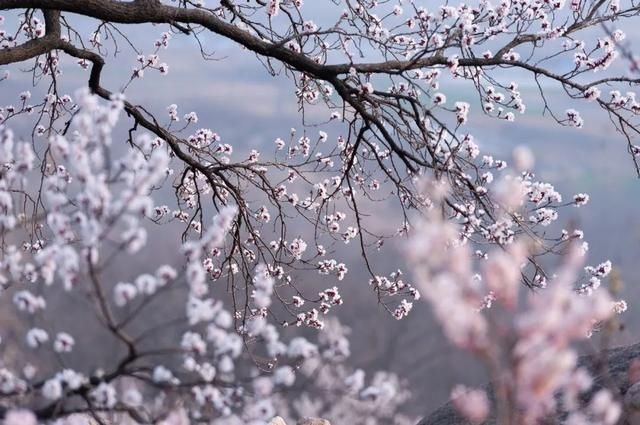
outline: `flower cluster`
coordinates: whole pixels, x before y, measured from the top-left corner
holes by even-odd
[[[156,203],[153,194],[171,175],[171,157],[164,142],[144,134],[119,159],[104,156],[112,144],[112,133],[126,100],[116,95],[105,105],[84,89],[75,95],[71,138],[55,134],[48,139],[48,148],[57,165],[42,180],[45,220],[38,230],[39,239],[17,245],[4,245],[0,271],[1,284],[12,292],[17,314],[31,324],[22,332],[30,354],[0,368],[1,394],[30,409],[41,402],[59,406],[57,416],[64,417],[74,411],[73,398],[86,393],[86,410],[123,411],[140,410],[136,415],[107,413],[118,420],[151,421],[169,411],[191,419],[211,418],[215,423],[267,421],[278,411],[285,414],[288,404],[280,392],[296,384],[301,373],[306,379],[322,370],[326,377],[307,385],[292,416],[303,416],[320,409],[324,415],[337,417],[355,406],[371,418],[390,418],[409,395],[396,376],[381,372],[366,387],[360,371],[359,384],[351,382],[351,369],[344,363],[351,355],[345,329],[332,318],[327,322],[320,317],[344,302],[337,285],[324,290],[311,303],[319,306],[297,314],[293,323],[323,330],[315,344],[300,335],[285,342],[278,326],[267,319],[279,286],[289,287],[291,279],[282,266],[260,264],[246,250],[242,257],[250,262],[255,261],[249,307],[246,316],[227,308],[224,302],[211,296],[211,283],[224,274],[237,274],[238,264],[219,261],[237,225],[238,207],[229,202],[206,224],[199,225],[194,237],[186,239],[179,248],[185,259],[181,266],[162,264],[110,285],[104,273],[106,266],[124,253],[131,256],[144,254],[149,243],[148,225],[189,222],[189,214]],[[124,357],[87,371],[73,367],[56,368],[52,358],[66,358],[92,350],[88,334],[64,330],[39,319],[52,313],[47,300],[57,290],[73,294],[86,290],[96,302],[95,313],[110,338],[125,349]],[[24,220],[14,198],[37,164],[30,144],[15,141],[12,131],[3,126],[0,131],[2,226],[4,236],[21,230]],[[166,348],[150,349],[139,346],[163,321],[134,338],[131,334],[142,322],[140,318],[147,306],[177,291],[185,295],[183,330],[173,336],[173,344]],[[303,238],[276,243],[276,249],[283,248],[294,261],[305,259],[309,247]],[[326,406],[305,404],[330,387],[352,395]],[[347,272],[346,265],[328,259],[327,270],[342,279]],[[165,351],[181,356],[181,362],[160,358],[147,368],[145,361]],[[179,192],[196,205],[198,177],[191,174],[194,192]],[[33,420],[29,412],[16,410],[9,413],[8,420]],[[185,410],[174,410],[175,404],[160,401],[178,394]],[[256,213],[261,223],[270,221],[265,205]],[[346,215],[338,211],[327,223],[346,220]],[[298,294],[292,303],[300,310],[306,302]],[[358,234],[348,225],[345,238],[346,242]],[[262,350],[268,357],[258,362],[253,356]],[[243,374],[247,367],[256,369],[248,378]],[[317,256],[326,256],[326,250],[319,245]],[[375,409],[379,402],[388,407],[381,411]],[[186,385],[189,394],[180,394]],[[333,363],[329,369],[323,358]],[[246,344],[257,345],[247,351]]]
[[[422,297],[429,302],[448,339],[456,345],[477,354],[486,361],[493,372],[496,409],[499,422],[535,423],[555,415],[567,414],[569,423],[588,423],[615,424],[622,411],[607,390],[599,390],[585,407],[581,398],[591,389],[592,379],[586,370],[578,366],[576,352],[571,346],[572,342],[589,337],[597,324],[624,310],[627,303],[613,301],[605,289],[598,289],[601,277],[608,276],[612,264],[608,261],[594,267],[588,266],[583,270],[590,278],[587,284],[579,285],[579,270],[584,258],[583,252],[575,243],[569,246],[562,265],[538,293],[530,293],[524,306],[519,295],[522,277],[530,267],[528,263],[535,241],[525,234],[504,241],[504,249],[496,249],[491,252],[474,251],[459,236],[459,232],[454,224],[443,220],[442,214],[443,190],[433,190],[438,184],[431,182],[425,185],[434,204],[415,231],[408,249]],[[487,395],[481,390],[469,390],[460,386],[452,391],[453,404],[471,423],[481,423],[488,417],[491,407]],[[517,191],[523,199],[503,214],[514,216],[525,206],[524,199],[539,205],[547,195],[551,197],[546,204],[561,199],[551,187],[540,184],[533,185],[521,183],[527,190]],[[543,226],[555,210],[541,208],[531,220]],[[576,202],[583,200],[586,196],[580,193]]]

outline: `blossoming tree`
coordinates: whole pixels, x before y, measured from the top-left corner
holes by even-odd
[[[472,111],[515,124],[527,108],[517,82],[535,81],[548,120],[567,127],[588,127],[579,113],[580,102],[593,102],[609,117],[639,174],[638,117],[640,105],[629,88],[638,84],[637,64],[622,28],[640,13],[636,0],[506,0],[437,5],[398,0],[273,0],[204,2],[200,0],[0,0],[0,65],[24,64],[47,95],[36,99],[27,89],[0,109],[0,229],[2,236],[0,281],[20,320],[17,355],[0,369],[0,389],[7,408],[28,408],[41,420],[67,418],[76,413],[90,413],[95,419],[137,423],[216,420],[220,423],[264,423],[276,414],[329,416],[345,422],[407,420],[394,412],[407,395],[398,377],[382,372],[370,379],[342,364],[350,353],[346,328],[330,318],[332,310],[343,304],[339,284],[351,267],[364,267],[380,303],[395,319],[403,319],[421,296],[431,302],[451,341],[484,356],[497,371],[508,358],[519,368],[499,391],[499,417],[506,423],[532,423],[555,410],[554,395],[564,390],[577,422],[584,415],[611,423],[618,418],[613,404],[597,399],[585,414],[575,396],[586,387],[585,373],[577,370],[569,343],[624,306],[597,289],[612,266],[607,261],[577,273],[578,256],[589,248],[580,229],[560,230],[552,226],[562,208],[586,205],[590,196],[580,193],[566,201],[550,184],[536,180],[527,148],[516,148],[511,174],[506,160],[484,155],[465,127]],[[198,112],[181,113],[179,105],[139,105],[127,90],[152,72],[171,79],[171,64],[162,60],[174,37],[192,37],[202,48],[203,33],[231,41],[255,55],[269,73],[288,75],[305,128],[301,135],[295,128],[261,151],[249,150],[209,128],[198,128]],[[96,321],[119,348],[118,357],[84,371],[71,354],[88,350],[87,342],[59,327],[46,308],[50,296],[74,299],[76,292],[89,307],[86,319]],[[144,272],[113,283],[108,275],[127,258],[149,251],[148,234],[182,230],[175,242],[181,261],[174,264],[149,264]],[[409,283],[401,272],[380,271],[371,259],[391,239],[410,237],[418,287]],[[134,64],[118,88],[103,85],[103,71],[112,51]],[[153,320],[146,314],[152,304],[175,302],[177,292],[184,295],[184,314],[179,321]],[[502,327],[483,317],[493,301],[515,316],[509,338],[495,331]],[[377,228],[371,213],[381,202],[398,210],[394,232]],[[87,70],[85,88],[67,95],[59,85],[72,65]],[[541,348],[550,360],[566,359],[544,386],[537,375],[540,358],[528,353]],[[570,326],[538,320],[547,303],[572,312]],[[146,46],[126,34],[130,25],[154,24],[158,39]],[[577,103],[574,109],[558,111],[544,93],[553,84]],[[482,421],[488,410],[482,394],[472,393],[462,405],[478,407],[464,412],[473,421]],[[169,326],[179,330],[180,337],[168,346],[148,345],[149,337]],[[288,325],[320,330],[317,343],[280,334]],[[565,253],[567,266],[555,277],[542,266],[541,257]],[[517,309],[519,284],[540,292],[523,312]],[[362,262],[351,265],[339,256],[342,243],[358,247]],[[447,98],[449,85],[463,84],[476,101]],[[35,420],[30,412],[13,410],[6,418],[16,421]],[[308,123],[308,108],[323,108],[325,119]],[[287,404],[280,389],[295,387],[300,397]],[[9,128],[26,121],[33,130],[16,136]],[[305,282],[320,277],[326,286],[319,291]],[[8,71],[0,81],[0,89],[13,83]],[[126,137],[113,136],[118,125],[128,129]],[[519,341],[510,350],[502,339]],[[550,342],[559,327],[565,332]],[[150,112],[160,106],[167,114]]]

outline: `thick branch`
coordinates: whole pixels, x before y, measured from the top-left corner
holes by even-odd
[[[255,53],[280,60],[293,66],[297,69],[323,79],[329,76],[325,68],[304,55],[297,54],[282,46],[277,46],[253,36],[234,25],[225,22],[209,12],[201,9],[187,9],[158,4],[152,7],[146,2],[135,1],[123,2],[108,0],[0,0],[0,10],[33,8],[54,9],[86,16],[114,23],[130,24],[153,23],[161,23],[172,24],[176,22],[200,25],[216,33],[239,43]]]
[[[25,61],[60,48],[62,41],[60,38],[61,32],[60,21],[59,23],[60,12],[53,10],[44,10],[45,24],[45,35],[44,37],[28,41],[16,47],[0,50],[0,65],[5,65]]]
[[[260,55],[277,59],[301,71],[325,80],[333,76],[348,73],[351,67],[362,73],[396,73],[408,70],[448,64],[448,58],[438,55],[411,60],[391,60],[373,63],[359,64],[346,63],[333,65],[321,65],[304,55],[293,52],[280,44],[276,45],[258,38],[232,24],[225,22],[204,9],[189,9],[163,5],[153,0],[138,1],[90,0],[0,0],[0,10],[32,8],[53,9],[74,13],[114,23],[128,24],[157,23],[175,24],[176,22],[200,25],[215,33],[235,41],[250,50]],[[482,67],[511,64],[498,54],[493,58],[460,58],[459,65],[463,67]],[[574,32],[592,25],[596,25],[609,17],[590,18],[574,23],[567,32]],[[502,49],[499,53],[527,42],[534,42],[540,38],[536,35],[522,34]],[[637,13],[640,7],[630,9]]]

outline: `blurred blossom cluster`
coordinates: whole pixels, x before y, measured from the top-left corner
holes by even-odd
[[[582,238],[582,233],[562,231],[562,238],[574,239],[564,250],[560,267],[550,277],[536,275],[533,281],[537,289],[522,296],[522,275],[536,266],[530,258],[539,243],[535,237],[526,233],[502,239],[500,245],[485,253],[474,251],[470,239],[447,213],[455,215],[457,211],[443,204],[449,192],[446,182],[428,180],[423,183],[425,197],[430,200],[428,209],[413,235],[407,251],[414,268],[416,283],[424,299],[429,302],[448,339],[455,345],[476,355],[485,363],[490,373],[495,401],[493,406],[484,390],[456,386],[451,393],[453,404],[471,423],[484,423],[493,408],[498,423],[536,423],[565,415],[567,424],[616,424],[621,414],[621,407],[609,389],[599,389],[585,406],[584,396],[591,393],[593,379],[588,371],[579,365],[574,343],[591,337],[600,324],[627,309],[625,300],[614,301],[606,289],[598,289],[601,280],[611,272],[611,263],[607,261],[597,266],[584,266],[585,251],[578,241]],[[497,187],[510,187],[496,210],[499,220],[511,222],[526,219],[528,209],[537,209],[545,196],[560,202],[561,198],[549,184],[531,181],[531,173],[524,169],[518,175],[506,174],[494,182]],[[526,162],[516,156],[531,155],[519,148],[514,151],[514,164]],[[529,219],[544,226],[548,225],[534,217]],[[549,209],[550,216],[557,217],[556,209]],[[584,200],[587,195],[581,194],[575,197]]]

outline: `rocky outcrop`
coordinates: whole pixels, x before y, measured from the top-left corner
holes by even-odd
[[[584,356],[580,358],[580,364],[588,368],[595,377],[594,389],[614,384],[624,397],[625,411],[624,417],[621,423],[631,425],[640,424],[640,383],[632,385],[629,381],[629,369],[633,360],[640,358],[640,344],[608,350],[605,355],[591,356]],[[472,425],[459,416],[450,402],[449,402],[418,423],[418,425]],[[491,417],[483,425],[495,425],[495,417]],[[491,399],[491,389],[489,384],[487,391]],[[602,359],[606,359],[606,368],[602,363]],[[608,373],[601,373],[606,369]]]
[[[329,421],[324,419],[318,418],[304,418],[299,421],[297,425],[331,425]]]
[[[307,417],[309,418],[303,418],[298,421],[296,425],[331,425],[329,421],[319,418],[313,418]],[[275,416],[270,422],[269,425],[287,425],[283,418],[279,416]]]

